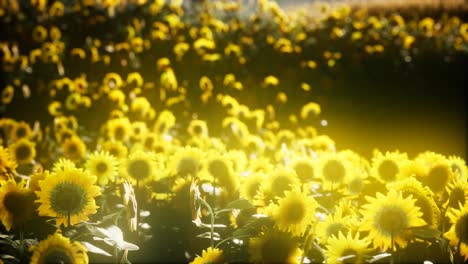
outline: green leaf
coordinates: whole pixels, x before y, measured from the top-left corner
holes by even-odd
[[[79,242],[90,252],[102,255],[111,257],[112,255],[105,251],[87,242],[81,241]]]
[[[254,207],[253,206],[248,200],[242,199],[238,199],[228,204],[226,208],[233,209],[240,209],[238,210],[246,209]]]
[[[423,238],[440,238],[440,237],[442,234],[442,232],[438,230],[428,226],[422,226],[424,227],[420,227],[410,228],[414,235]]]
[[[19,263],[21,261],[16,257],[11,255],[5,254],[0,254],[0,259],[3,260],[7,260],[17,262]]]

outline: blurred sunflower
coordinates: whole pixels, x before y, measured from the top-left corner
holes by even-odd
[[[17,122],[11,129],[10,134],[10,138],[14,141],[16,141],[23,138],[29,139],[32,135],[32,131],[28,123],[21,121],[19,122]]]
[[[366,238],[359,239],[360,235],[358,231],[353,238],[351,232],[347,233],[346,237],[340,232],[337,236],[333,236],[328,239],[326,254],[328,263],[340,264],[349,263],[365,263],[365,259],[370,252],[373,250],[369,248],[370,241]]]
[[[111,155],[118,159],[119,160],[127,159],[128,149],[125,144],[120,141],[105,141],[102,145],[102,150],[106,151]]]
[[[156,158],[153,152],[144,152],[140,150],[136,150],[128,156],[126,160],[120,164],[120,168],[121,174],[124,177],[134,185],[139,184],[146,185],[144,184],[154,180],[157,174],[158,165],[155,161]]]
[[[12,155],[17,164],[24,164],[31,163],[34,159],[36,155],[35,143],[34,143],[27,139],[23,138],[15,142],[9,146],[9,151]]]
[[[85,157],[86,151],[86,147],[85,143],[77,136],[75,135],[67,139],[65,139],[61,146],[64,156],[73,161],[79,161]]]
[[[9,149],[5,148],[4,148],[0,144],[0,180],[5,180],[7,179],[6,175],[10,173],[14,173],[16,169],[17,165],[16,161],[14,159],[10,154]]]
[[[223,251],[217,248],[208,247],[207,249],[202,251],[202,255],[201,256],[197,256],[190,264],[206,264],[208,263],[213,264],[222,263],[226,263],[226,261],[223,254]]]
[[[468,260],[468,206],[465,205],[464,207],[460,206],[460,209],[456,209],[452,208],[448,213],[448,216],[452,225],[449,231],[444,234],[444,238],[445,237],[450,240],[450,245],[454,247],[460,247],[456,250],[463,256],[465,261]]]
[[[452,171],[450,164],[446,158],[437,161],[429,165],[426,173],[420,180],[423,184],[429,187],[434,193],[439,194],[443,192],[447,184],[452,181],[454,177],[454,173]]]
[[[58,171],[62,171],[68,168],[76,168],[76,167],[75,163],[71,160],[67,158],[61,158],[53,164],[52,171],[53,173],[57,173]]]
[[[316,222],[315,215],[315,211],[319,206],[315,199],[307,195],[307,193],[294,188],[292,191],[284,191],[284,197],[278,200],[278,204],[270,204],[266,210],[267,215],[271,216],[275,223],[275,227],[284,232],[289,232],[294,236],[301,237],[305,232],[308,226]]]
[[[14,179],[12,178],[6,180],[0,180],[0,218],[1,222],[5,227],[8,232],[12,227],[14,228],[23,225],[31,217],[34,206],[33,204],[34,200],[34,196],[31,191],[25,187],[25,182],[23,181],[16,183]]]
[[[241,187],[240,192],[240,196],[252,202],[254,201],[258,191],[259,190],[261,185],[266,178],[265,174],[261,172],[256,172],[244,178]]]
[[[1,96],[1,100],[2,104],[7,105],[11,103],[14,97],[15,91],[14,87],[11,85],[9,85],[2,91]]]
[[[138,121],[132,123],[131,126],[132,133],[131,134],[131,140],[134,142],[141,142],[147,133],[148,129],[146,123],[144,122]]]
[[[338,153],[322,153],[318,157],[315,175],[320,178],[326,183],[330,184],[332,188],[335,186],[345,182],[346,178],[354,173],[354,166],[345,156]]]
[[[421,218],[422,214],[419,208],[415,206],[415,200],[410,197],[403,198],[401,193],[391,189],[386,196],[378,192],[375,198],[366,196],[367,204],[363,205],[360,211],[363,217],[360,229],[364,231],[369,231],[369,238],[373,240],[374,246],[382,249],[385,251],[389,248],[393,249],[396,246],[391,243],[395,243],[401,248],[405,248],[411,235],[409,228],[425,226],[426,222]]]
[[[206,169],[211,177],[212,182],[224,188],[231,194],[235,193],[238,189],[239,185],[239,181],[238,177],[234,174],[233,170],[233,166],[231,161],[227,156],[220,155],[216,152],[214,152],[209,155],[207,160],[205,164],[206,164]]]
[[[66,166],[63,169],[53,173],[40,182],[39,185],[41,190],[36,192],[38,199],[36,202],[40,203],[38,210],[40,216],[47,216],[56,217],[56,223],[59,227],[63,223],[65,227],[89,220],[88,216],[97,212],[97,207],[95,201],[95,197],[101,195],[100,188],[94,184],[98,178],[81,169]]]
[[[62,236],[60,232],[57,232],[53,235],[49,235],[47,239],[40,241],[37,246],[33,246],[28,250],[32,252],[31,260],[31,264],[54,263],[66,263],[87,264],[89,261],[87,253],[87,249],[77,241],[71,242],[69,238]]]
[[[169,162],[168,166],[169,172],[173,175],[178,175],[184,177],[190,175],[196,177],[198,173],[201,169],[201,165],[203,160],[205,156],[204,152],[197,148],[191,147],[185,147],[179,149],[175,151],[173,156],[168,158],[168,162]]]
[[[116,158],[105,151],[95,151],[94,153],[90,154],[86,162],[85,166],[88,171],[93,175],[97,176],[97,180],[98,184],[102,186],[106,185],[110,181],[114,181],[117,173],[117,166],[118,164]]]
[[[379,151],[375,151],[372,160],[371,175],[380,181],[384,183],[392,182],[398,180],[400,169],[404,162],[408,160],[407,154],[405,153],[391,152],[387,152],[383,154]]]
[[[192,120],[189,125],[187,129],[187,132],[193,137],[207,137],[208,135],[208,127],[206,121],[202,120]]]
[[[294,156],[292,162],[291,161],[291,166],[296,173],[298,177],[302,183],[306,183],[309,182],[314,179],[314,161],[312,158],[304,156],[300,157],[298,156]]]
[[[297,176],[293,170],[289,170],[282,168],[277,168],[277,170],[267,177],[267,179],[263,182],[257,195],[256,196],[256,204],[262,206],[266,206],[278,198],[284,197],[286,191],[292,190],[294,188],[300,185],[300,182]]]
[[[316,235],[322,245],[327,244],[332,237],[338,237],[340,233],[346,234],[350,233],[350,224],[351,216],[343,216],[339,210],[333,214],[327,214],[325,220],[317,223],[316,228]]]
[[[159,115],[154,125],[153,130],[155,132],[162,135],[163,134],[168,133],[170,129],[172,129],[176,122],[176,118],[174,114],[171,111],[167,110],[163,110]]]
[[[461,179],[468,178],[468,168],[465,162],[462,158],[455,156],[450,156],[448,159],[451,166],[452,171],[454,172],[458,179]]]
[[[248,247],[251,262],[256,263],[295,263],[299,264],[302,251],[299,247],[299,244],[288,234],[273,230],[263,231],[259,237],[254,237],[250,238]]]
[[[39,182],[43,180],[50,175],[50,172],[46,170],[47,171],[37,172],[33,173],[29,178],[28,185],[29,190],[34,191],[32,192],[40,191],[40,189]]]
[[[117,141],[124,141],[128,138],[131,133],[131,124],[128,118],[125,117],[123,118],[112,119],[107,122],[107,136],[111,139],[113,139]]]
[[[455,208],[459,205],[464,206],[468,204],[468,179],[460,179],[456,178],[446,186],[446,189],[447,193],[445,199],[442,199],[447,202],[444,205],[444,207],[448,207]]]
[[[439,224],[440,215],[440,211],[434,199],[434,194],[428,187],[423,185],[413,177],[387,184],[387,190],[394,190],[401,193],[403,198],[412,197],[415,201],[415,206],[419,207],[422,214],[421,218],[431,227],[438,228]]]

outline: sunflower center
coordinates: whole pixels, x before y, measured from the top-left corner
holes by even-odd
[[[399,171],[399,169],[397,165],[394,161],[390,160],[384,160],[380,165],[378,169],[379,174],[382,180],[389,182],[394,181],[396,178],[396,176]]]
[[[224,161],[220,160],[214,160],[208,164],[209,173],[218,178],[222,178],[225,179],[227,178],[229,174],[229,170],[228,167]]]
[[[43,258],[42,264],[43,263],[63,264],[71,264],[73,263],[73,259],[69,256],[65,250],[58,248],[51,248],[46,254]]]
[[[78,146],[77,148],[76,144],[70,144],[67,149],[67,153],[72,156],[77,154],[78,152]]]
[[[455,228],[455,233],[458,239],[460,239],[461,242],[466,245],[468,244],[468,213],[465,213],[464,215],[460,217],[460,218],[457,222]]]
[[[438,192],[443,190],[447,181],[448,181],[449,177],[449,168],[445,166],[441,165],[437,165],[431,169],[426,177],[424,182],[429,188],[435,192]]]
[[[353,193],[358,193],[362,190],[364,186],[364,182],[360,177],[356,177],[349,182],[348,187],[349,191]]]
[[[67,182],[63,182],[56,185],[52,190],[50,196],[50,201],[52,209],[58,214],[63,216],[79,214],[81,212],[88,202],[85,191],[82,187],[74,183]]]
[[[108,150],[110,155],[115,156],[113,157],[118,157],[120,156],[120,152],[118,148],[117,147],[113,147]]]
[[[313,179],[314,175],[314,167],[309,164],[305,162],[299,162],[301,163],[297,163],[294,167],[294,169],[299,178],[302,182],[305,182]]]
[[[195,135],[199,135],[201,134],[203,130],[202,130],[201,126],[197,125],[193,127],[193,131]]]
[[[343,223],[335,222],[336,223],[332,223],[327,227],[326,234],[327,232],[327,237],[331,237],[333,235],[337,237],[340,231],[344,234],[347,229]]]
[[[387,208],[383,208],[381,213],[377,220],[377,224],[382,232],[391,235],[398,235],[406,229],[408,224],[408,220],[404,212],[399,208],[389,207],[385,207]]]
[[[336,160],[329,160],[325,165],[323,169],[323,176],[328,180],[332,182],[338,182],[344,178],[346,173],[344,165],[340,162]]]
[[[16,147],[15,155],[16,159],[20,161],[26,160],[30,158],[31,154],[32,154],[31,149],[28,145],[20,145],[17,149]]]
[[[184,176],[189,174],[195,176],[198,170],[198,161],[195,159],[188,157],[181,159],[178,164],[177,170],[180,175]]]
[[[3,203],[6,209],[14,216],[15,220],[21,220],[23,217],[27,215],[28,208],[32,207],[31,198],[27,193],[23,193],[12,191],[13,192],[9,192],[5,195]]]
[[[151,169],[149,164],[147,161],[143,160],[135,160],[130,163],[128,167],[128,171],[129,175],[135,179],[144,179],[150,176]]]
[[[121,126],[119,126],[115,128],[114,132],[114,136],[116,140],[122,140],[124,138],[125,134],[125,129]]]
[[[304,205],[302,201],[294,201],[292,202],[287,204],[284,208],[284,210],[285,216],[288,222],[293,223],[297,223],[301,221],[304,217],[306,212]]]
[[[19,127],[16,131],[16,135],[18,138],[22,138],[26,136],[26,129],[22,127]]]
[[[96,167],[96,171],[100,174],[102,174],[108,171],[108,165],[104,162],[100,162],[98,163],[97,163]]]
[[[144,147],[149,150],[152,148],[153,148],[153,143],[154,145],[155,139],[153,137],[149,137],[145,139],[144,143]]]

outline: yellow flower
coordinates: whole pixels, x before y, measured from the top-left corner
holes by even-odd
[[[47,216],[56,217],[56,223],[59,227],[63,223],[65,227],[89,220],[88,216],[97,212],[97,207],[95,203],[95,197],[101,194],[99,186],[94,185],[97,177],[88,173],[87,171],[70,166],[67,166],[54,172],[39,183],[41,190],[36,192],[38,199],[36,202],[40,203],[38,210],[40,216]]]
[[[301,108],[301,110],[300,115],[302,119],[306,120],[306,119],[318,117],[319,116],[321,112],[321,108],[320,105],[314,102],[310,102],[306,104]]]
[[[448,216],[452,225],[449,231],[443,235],[450,241],[450,245],[454,247],[461,247],[457,249],[464,258],[465,262],[468,258],[468,206],[465,205],[463,208],[461,205],[459,210],[453,208],[449,211]]]
[[[391,189],[386,196],[378,192],[376,198],[365,196],[368,203],[362,206],[361,213],[363,217],[360,229],[369,232],[369,238],[373,240],[374,246],[382,249],[385,251],[389,248],[393,248],[392,241],[402,248],[406,247],[407,243],[411,238],[411,233],[408,228],[425,226],[426,222],[421,218],[422,214],[419,207],[415,206],[415,200],[410,197],[403,198],[401,193]]]
[[[58,232],[53,235],[49,235],[47,239],[40,241],[37,246],[33,246],[29,249],[32,253],[31,260],[31,264],[54,263],[66,263],[87,264],[89,261],[87,254],[87,249],[78,242],[71,242],[69,238],[62,236],[60,232]]]
[[[187,146],[187,147],[176,149],[174,150],[174,154],[169,160],[168,168],[171,175],[177,175],[181,177],[185,177],[189,175],[193,177],[197,177],[197,175],[201,167],[202,162],[205,157],[205,153],[200,150],[200,149],[192,147]]]
[[[206,264],[208,263],[213,264],[222,263],[226,263],[225,259],[223,255],[223,251],[217,248],[212,248],[210,247],[205,250],[202,251],[202,256],[198,256],[189,264]]]
[[[60,17],[64,15],[64,4],[60,1],[56,1],[50,6],[49,11],[49,15],[52,17]]]
[[[14,173],[16,169],[17,165],[14,159],[11,155],[9,149],[5,148],[4,148],[0,144],[0,180],[5,180],[7,179],[6,175]]]
[[[8,232],[12,227],[14,228],[20,226],[26,222],[30,218],[34,206],[33,203],[34,199],[33,195],[25,186],[25,182],[16,183],[14,179],[11,178],[5,181],[0,179],[0,218],[1,222],[5,227]]]
[[[443,200],[448,201],[444,204],[444,208],[449,207],[455,208],[456,206],[460,205],[464,206],[468,204],[468,180],[466,177],[465,179],[461,178],[455,178],[454,180],[447,185],[446,190],[447,191],[446,198]]]
[[[9,151],[12,155],[17,164],[24,164],[31,163],[34,159],[36,155],[35,143],[32,142],[27,139],[23,138],[24,139],[20,139],[14,143],[9,146]]]
[[[289,235],[284,233],[272,230],[264,231],[259,237],[254,237],[249,239],[249,249],[250,261],[254,263],[278,263],[299,264],[302,253],[297,242]]]
[[[294,171],[282,168],[277,168],[272,174],[268,176],[266,180],[262,184],[259,192],[256,198],[258,205],[267,206],[270,202],[274,202],[278,198],[284,197],[286,191],[292,190],[300,184],[299,180],[296,175]]]
[[[407,154],[405,153],[391,152],[387,152],[383,154],[379,151],[375,151],[372,160],[371,175],[381,182],[386,183],[395,181],[399,179],[400,175],[400,168],[405,165],[403,163],[408,160]]]
[[[250,201],[250,202],[254,202],[254,199],[262,183],[266,178],[265,174],[261,172],[256,172],[243,179],[242,186],[241,184],[240,196]]]
[[[102,144],[102,149],[119,160],[122,160],[127,158],[128,149],[127,148],[124,143],[123,143],[119,141],[107,141]]]
[[[191,136],[196,137],[207,137],[208,135],[208,127],[206,121],[202,120],[192,120],[189,125],[187,129],[188,132]]]
[[[23,138],[28,139],[32,136],[32,132],[30,127],[29,124],[23,121],[19,121],[21,122],[17,122],[11,129],[10,134],[10,138],[14,141],[16,141]]]
[[[110,181],[114,181],[117,173],[117,167],[118,163],[115,157],[104,151],[96,151],[90,155],[87,160],[85,166],[87,170],[91,174],[97,176],[97,182],[102,186],[106,185]]]
[[[176,118],[174,114],[171,111],[167,110],[163,110],[159,115],[154,125],[153,130],[157,133],[161,135],[168,133],[174,126],[176,123]]]
[[[81,140],[78,136],[74,135],[69,138],[65,139],[61,146],[64,155],[68,158],[73,161],[78,161],[85,157],[86,151],[86,146],[82,140]]]
[[[272,75],[270,75],[266,77],[265,78],[263,82],[263,83],[266,87],[271,86],[278,86],[279,84],[279,79]]]
[[[133,142],[141,142],[147,133],[148,129],[146,124],[145,122],[137,121],[138,122],[134,122],[130,125],[132,126],[132,131],[131,138]]]
[[[14,97],[15,91],[14,87],[12,85],[8,85],[2,92],[2,95],[1,100],[2,104],[6,105],[10,104]]]
[[[354,174],[354,169],[355,165],[351,161],[346,158],[346,156],[340,153],[333,153],[323,153],[318,157],[315,176],[320,177],[325,183],[327,183],[332,185],[344,183],[350,176]]]
[[[131,133],[131,126],[130,122],[128,118],[124,117],[125,118],[112,119],[107,122],[107,134],[110,139],[113,139],[117,141],[124,141],[128,138]]]
[[[366,255],[372,251],[369,247],[370,242],[367,238],[359,239],[360,235],[358,231],[353,238],[350,232],[348,232],[346,237],[340,232],[338,236],[334,236],[328,239],[326,254],[328,263],[338,264],[351,263],[366,263],[365,260]]]
[[[301,182],[304,183],[310,182],[314,177],[314,166],[315,168],[314,160],[308,157],[302,156],[304,157],[294,156],[292,162],[291,161],[291,166],[296,173]]]
[[[334,237],[338,237],[341,233],[345,234],[350,233],[351,229],[351,225],[350,224],[351,220],[351,216],[343,216],[341,212],[339,211],[332,214],[327,214],[324,221],[318,222],[315,229],[316,231],[316,235],[319,240],[321,244],[325,245],[329,243],[330,239]]]
[[[284,191],[284,197],[278,200],[278,204],[270,204],[266,210],[267,215],[271,216],[275,223],[275,225],[280,231],[289,232],[294,236],[301,237],[305,232],[308,226],[316,222],[315,211],[319,206],[315,199],[307,195],[307,193],[294,188],[292,191]]]
[[[422,184],[413,177],[410,177],[405,179],[387,184],[387,189],[401,192],[403,198],[406,198],[410,196],[415,199],[415,206],[419,207],[422,214],[421,218],[430,226],[438,229],[440,216],[440,211],[434,199],[434,195],[432,191],[426,186],[422,186]]]
[[[40,43],[46,40],[47,36],[47,32],[46,28],[40,25],[39,25],[35,27],[32,33],[32,37],[35,42],[39,42]]]
[[[156,157],[154,153],[137,150],[130,154],[128,158],[123,162],[121,163],[120,167],[121,175],[133,184],[143,184],[148,183],[156,179],[157,173],[160,168],[156,162]]]

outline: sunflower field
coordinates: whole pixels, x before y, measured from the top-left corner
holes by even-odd
[[[411,17],[395,12],[377,13],[347,5],[320,3],[293,11],[283,9],[273,0],[252,1],[222,0],[205,1],[171,0],[0,0],[1,107],[0,114],[0,263],[400,263],[466,263],[468,259],[468,166],[461,155],[445,155],[421,148],[416,156],[397,150],[374,150],[369,157],[344,147],[327,134],[327,120],[320,117],[328,110],[322,103],[334,86],[353,94],[346,84],[364,79],[363,72],[376,69],[382,73],[380,77],[394,80],[429,67],[439,72],[450,66],[453,77],[465,75],[468,50],[468,24],[464,16],[451,15]]]

